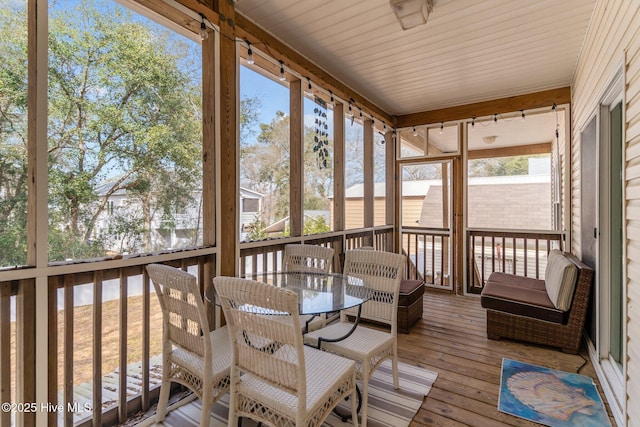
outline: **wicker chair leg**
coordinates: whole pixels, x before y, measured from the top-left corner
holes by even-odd
[[[367,427],[368,399],[368,389],[369,375],[363,375],[362,384],[361,408],[361,427]]]
[[[213,385],[210,381],[205,386],[203,390],[202,399],[201,417],[200,426],[203,427],[207,427],[210,425],[211,411],[213,404],[212,397],[213,399]]]
[[[357,391],[354,387],[354,389],[351,396],[351,412],[352,416],[351,420],[354,427],[358,427],[358,418]]]
[[[158,402],[156,412],[156,422],[160,422],[164,421],[166,414],[167,407],[170,390],[171,382],[167,376],[163,374],[163,378]]]
[[[398,367],[397,346],[394,349],[394,354],[392,360],[393,380],[394,385],[394,389],[399,389],[399,382]]]

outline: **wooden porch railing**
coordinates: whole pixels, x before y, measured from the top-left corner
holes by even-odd
[[[19,405],[25,402],[35,402],[35,394],[35,282],[34,278],[0,282],[0,400],[2,404],[10,404]],[[20,406],[11,406],[7,409],[3,406],[0,416],[0,425],[9,426],[12,422],[16,425],[29,425],[35,423],[35,414],[29,409],[21,410]]]
[[[161,361],[157,356],[161,354],[162,338],[162,313],[145,268],[150,262],[161,262],[190,272],[199,278],[200,287],[204,290],[205,264],[213,271],[215,258],[213,253],[195,256],[188,251],[170,254],[168,259],[138,258],[139,263],[116,268],[97,269],[49,276],[49,308],[49,335],[50,347],[59,350],[49,352],[50,380],[50,394],[49,401],[63,406],[63,412],[50,414],[49,425],[112,425],[126,421],[132,413],[141,410],[146,411],[157,398],[161,371]],[[69,411],[75,407],[77,412]]]
[[[341,272],[344,251],[365,246],[372,246],[376,249],[388,251],[392,242],[393,226],[381,227],[326,233],[320,235],[296,237],[290,237],[272,240],[267,240],[252,242],[243,242],[240,246],[240,275],[250,275],[265,271],[278,271],[281,267],[284,247],[288,244],[299,243],[319,245],[334,248],[335,256],[333,263],[333,271]]]
[[[563,249],[563,232],[549,231],[502,230],[469,229],[468,236],[467,293],[480,293],[488,277],[492,272],[497,271],[540,279],[544,279],[544,273],[548,253],[553,249]]]
[[[402,232],[402,249],[407,258],[407,278],[424,280],[426,285],[431,287],[443,289],[452,289],[451,280],[449,246],[450,238],[448,229],[431,229],[403,227]]]
[[[202,292],[206,284],[205,275],[215,270],[216,249],[212,247],[141,256],[133,256],[118,260],[98,260],[94,262],[56,263],[47,267],[48,289],[48,337],[50,350],[46,356],[49,369],[49,403],[64,408],[61,412],[53,411],[48,414],[50,425],[113,425],[124,422],[135,412],[148,410],[158,397],[161,374],[162,314],[145,268],[149,263],[164,263],[190,272],[198,277]],[[35,402],[35,276],[35,269],[26,269],[20,274],[26,278],[0,282],[0,396],[3,402]],[[341,271],[340,259],[345,250],[367,245],[382,249],[392,242],[393,227],[379,227],[311,236],[241,243],[240,270],[246,273],[280,269],[284,245],[294,242],[332,246],[336,251],[336,271]],[[35,413],[13,414],[2,411],[0,415],[0,426],[35,424]]]

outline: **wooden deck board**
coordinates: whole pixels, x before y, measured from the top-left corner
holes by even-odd
[[[566,354],[557,349],[506,340],[494,341],[486,339],[485,311],[481,306],[478,296],[458,296],[426,290],[424,297],[424,318],[416,323],[409,334],[399,334],[398,344],[400,360],[438,372],[438,378],[409,427],[432,426],[535,426],[539,425],[499,412],[497,408],[502,358],[509,358],[529,363],[593,377],[604,401],[604,395],[588,358],[587,350],[583,347],[578,355]],[[612,427],[616,425],[609,412]]]

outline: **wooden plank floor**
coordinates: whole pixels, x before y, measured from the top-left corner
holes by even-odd
[[[600,395],[604,399],[604,395],[588,357],[587,350],[583,347],[578,355],[567,355],[556,349],[504,340],[494,341],[486,339],[485,312],[477,296],[459,296],[426,290],[424,298],[424,318],[416,323],[409,334],[398,334],[399,356],[402,361],[420,366],[438,372],[438,378],[412,422],[410,427],[429,426],[485,426],[489,427],[508,426],[540,426],[531,422],[499,412],[497,408],[502,358],[505,357],[529,363],[584,375],[595,378]],[[607,405],[612,426],[616,425]]]

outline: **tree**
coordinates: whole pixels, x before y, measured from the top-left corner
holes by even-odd
[[[260,123],[260,132],[257,138],[257,144],[248,145],[242,153],[241,184],[264,195],[262,206],[262,217],[268,223],[272,223],[289,215],[290,161],[289,133],[290,119],[285,113],[278,111],[272,121],[268,124]],[[333,173],[333,158],[330,150],[327,160],[327,167],[320,166],[317,153],[314,149],[313,129],[306,127],[304,135],[304,175],[305,179],[303,208],[309,210],[329,210],[328,197],[332,193]]]
[[[309,218],[304,221],[303,234],[310,235],[328,232],[330,231],[330,227],[327,223],[325,217],[321,215],[311,218]]]
[[[27,88],[27,65],[26,54],[27,50],[26,7],[17,2],[2,0],[0,4],[0,49],[2,56],[0,63],[0,267],[26,264],[27,242]]]
[[[267,226],[264,220],[258,215],[256,215],[251,223],[247,226],[248,230],[247,235],[247,239],[250,241],[263,240],[267,238],[266,227]]]
[[[57,9],[50,17],[49,51],[49,163],[52,229],[64,224],[64,228],[79,241],[88,241],[93,237],[96,220],[104,210],[109,197],[121,189],[140,203],[144,223],[141,250],[151,250],[151,220],[159,209],[168,215],[188,203],[201,175],[201,86],[191,73],[200,69],[194,58],[187,53],[193,49],[183,40],[178,40],[167,31],[152,31],[129,11],[113,4],[100,5],[100,10],[87,1],[81,1],[76,8]],[[109,183],[101,194],[97,194],[96,186]],[[62,254],[51,253],[49,258],[56,259]]]
[[[247,144],[241,154],[241,185],[263,194],[262,209],[262,218],[269,224],[289,215],[289,160],[290,156],[289,143],[289,126],[290,118],[279,110],[269,124],[260,123],[260,132],[256,144]]]
[[[526,175],[529,173],[529,159],[539,157],[548,157],[548,155],[534,155],[530,156],[515,156],[495,158],[480,159],[469,161],[469,177],[494,176],[503,176]]]

